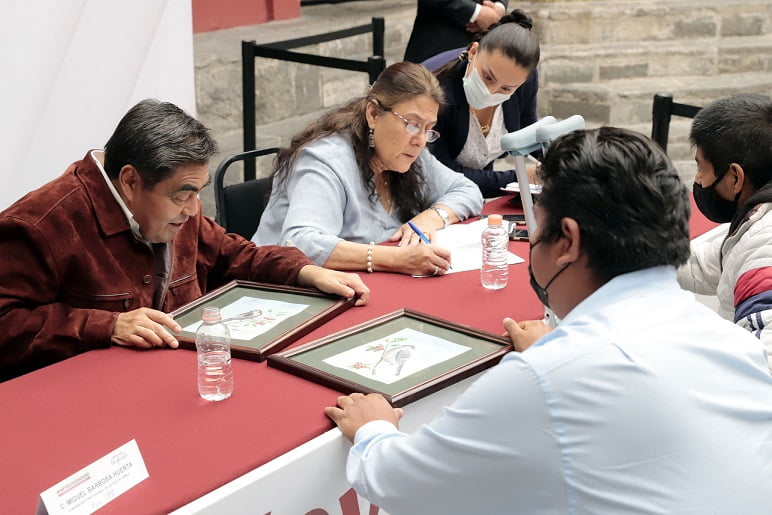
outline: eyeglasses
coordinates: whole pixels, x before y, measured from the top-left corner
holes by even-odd
[[[432,129],[424,130],[419,126],[412,122],[408,120],[399,114],[393,111],[389,112],[394,115],[400,119],[405,125],[405,129],[407,133],[412,136],[415,136],[423,132],[426,138],[427,142],[431,143],[437,141],[441,134],[437,131]]]

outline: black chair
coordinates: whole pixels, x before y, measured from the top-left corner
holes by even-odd
[[[214,180],[216,215],[216,221],[229,232],[238,234],[250,240],[256,231],[270,195],[272,182],[272,177],[254,179],[226,186],[224,184],[225,175],[230,165],[237,162],[277,153],[279,148],[266,148],[239,153],[226,159],[218,165]]]
[[[651,139],[658,143],[666,153],[668,143],[670,122],[673,115],[689,118],[694,118],[701,108],[701,107],[674,102],[672,94],[664,93],[654,94],[652,112],[652,130]]]

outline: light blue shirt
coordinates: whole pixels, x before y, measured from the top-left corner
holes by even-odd
[[[556,329],[522,353],[509,353],[500,363],[483,375],[434,421],[408,436],[384,421],[373,421],[359,429],[349,455],[346,474],[359,494],[392,514],[575,514],[685,513],[764,514],[772,513],[772,383],[762,345],[751,334],[716,315],[678,287],[673,267],[657,267],[620,276],[607,283],[571,311]]]
[[[305,253],[315,264],[323,265],[336,245],[342,240],[363,243],[387,241],[406,220],[397,219],[396,213],[387,212],[377,197],[372,202],[361,177],[351,144],[345,138],[336,135],[323,138],[309,144],[300,151],[294,168],[286,181],[279,185],[275,184],[257,232],[251,239],[259,245],[293,245]],[[447,205],[461,220],[481,212],[483,199],[477,185],[459,173],[446,167],[424,149],[417,159],[427,181],[425,193],[429,203]]]

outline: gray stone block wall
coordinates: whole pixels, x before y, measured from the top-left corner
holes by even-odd
[[[212,173],[219,161],[243,149],[242,139],[241,40],[267,43],[324,33],[369,23],[374,15],[384,17],[386,26],[385,41],[387,64],[401,60],[412,25],[415,9],[415,0],[362,0],[353,2],[303,7],[299,19],[268,23],[252,27],[242,27],[194,35],[198,118],[211,129],[220,147],[220,154],[212,160]],[[257,148],[287,144],[293,134],[327,110],[365,92],[368,84],[367,74],[261,58],[255,60]],[[360,35],[292,50],[299,52],[365,61],[372,52],[372,36]],[[206,214],[213,216],[215,212],[212,192],[204,190],[201,196]],[[272,158],[265,158],[258,162],[258,177],[270,174]],[[241,165],[234,165],[234,170],[228,172],[229,182],[241,179]]]
[[[550,1],[542,0],[515,4],[533,15],[541,44],[539,112],[560,118],[580,112],[591,126],[614,124],[650,133],[651,99],[659,90],[673,93],[676,101],[701,105],[737,90],[772,94],[772,0],[667,0]],[[302,8],[299,19],[194,35],[198,116],[211,129],[221,148],[221,155],[213,159],[212,170],[222,158],[242,150],[241,40],[253,40],[264,43],[306,36],[368,23],[373,15],[385,17],[387,65],[401,59],[415,15],[415,0],[364,0]],[[285,145],[294,133],[328,109],[364,93],[368,82],[365,74],[258,58],[256,64],[257,147]],[[297,50],[322,55],[365,60],[371,53],[371,37],[363,35]],[[691,150],[686,139],[687,130],[671,130],[670,154],[680,162],[691,163]],[[202,194],[206,214],[215,215],[211,191]],[[270,174],[271,158],[258,162],[258,176]],[[693,167],[683,175],[690,181]]]

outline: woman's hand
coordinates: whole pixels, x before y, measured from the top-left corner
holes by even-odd
[[[422,244],[423,245],[411,245],[394,248],[397,253],[399,272],[420,276],[444,275],[450,267],[450,250],[438,246]]]
[[[434,241],[435,231],[444,228],[444,222],[438,213],[433,209],[427,209],[420,213],[410,220],[430,241]],[[389,241],[399,241],[399,246],[417,245],[423,242],[420,238],[406,222],[389,238]],[[435,207],[442,207],[448,214],[449,220],[451,224],[459,221],[458,217],[451,209],[446,206],[439,205]]]
[[[400,246],[404,246],[419,245],[425,243],[415,231],[405,222],[389,239],[390,242],[398,241]],[[430,242],[434,240],[436,229],[426,228],[426,225],[422,226],[414,221],[413,222]]]

